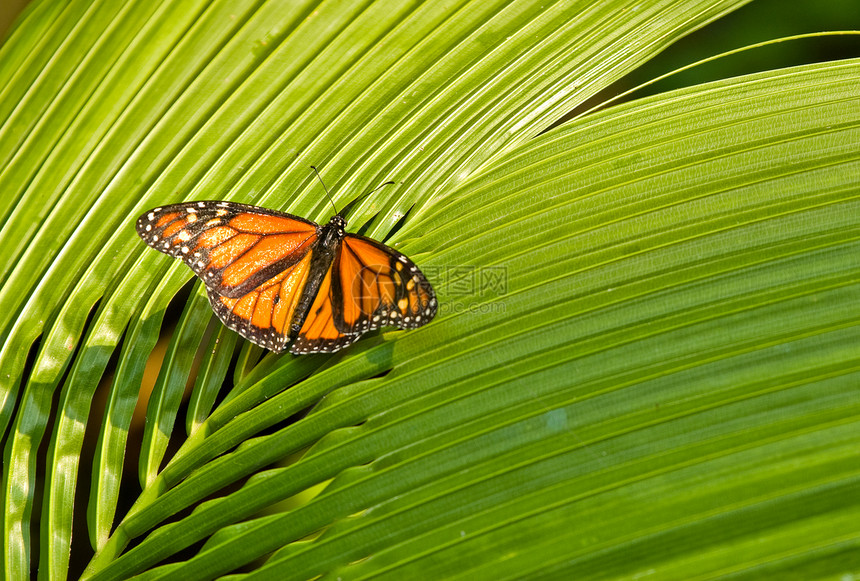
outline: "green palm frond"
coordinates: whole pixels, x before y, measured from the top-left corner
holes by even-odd
[[[283,579],[444,578],[821,578],[860,574],[858,501],[860,238],[860,60],[840,60],[748,75],[642,98],[558,123],[563,117],[679,38],[746,2],[294,2],[256,1],[129,3],[72,1],[32,3],[0,48],[0,330],[0,416],[4,430],[4,565],[6,579],[87,577],[210,578],[226,574]],[[378,333],[333,356],[268,355],[214,322],[203,289],[186,267],[146,248],[134,234],[134,217],[149,207],[190,199],[227,199],[272,207],[324,221],[331,210],[308,168],[321,166],[338,204],[390,178],[397,182],[361,202],[350,224],[405,251],[428,274],[441,300],[438,319],[419,330]]]

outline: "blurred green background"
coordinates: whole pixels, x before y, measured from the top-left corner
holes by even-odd
[[[854,30],[860,29],[860,3],[856,0],[753,0],[751,3],[679,41],[651,63],[631,75],[631,86],[708,57],[767,40],[814,32]],[[860,43],[855,36],[834,36],[780,43],[719,60],[683,73],[649,88],[649,92],[657,93],[681,86],[686,86],[727,77],[815,62],[860,56]]]

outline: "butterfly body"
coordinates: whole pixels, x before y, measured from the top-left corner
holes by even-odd
[[[212,309],[226,325],[254,343],[276,352],[290,351],[295,354],[337,351],[358,339],[362,333],[384,326],[414,328],[429,322],[435,314],[437,305],[432,287],[414,263],[401,253],[372,239],[346,232],[347,223],[341,211],[323,226],[293,215],[249,205],[215,201],[202,201],[169,205],[145,212],[137,221],[136,230],[148,245],[185,262],[205,284]]]

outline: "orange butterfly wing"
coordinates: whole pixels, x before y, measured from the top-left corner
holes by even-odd
[[[418,268],[409,258],[393,249],[371,239],[347,233],[343,239],[296,340],[290,350],[294,354],[335,351],[357,340],[362,333],[384,326],[396,326],[402,328],[416,328],[429,322],[436,315],[437,303],[432,287]]]
[[[137,232],[149,246],[184,261],[204,282],[208,288],[225,297],[240,298],[302,260],[317,242],[319,227],[314,223],[292,215],[243,204],[215,201],[202,201],[169,205],[154,209],[140,216],[136,225]]]
[[[211,289],[207,289],[209,299],[214,311],[228,327],[254,343],[277,353],[286,351],[292,337],[291,324],[297,314],[296,310],[300,301],[311,272],[312,250],[299,262],[291,266],[242,297],[232,298],[221,295]]]
[[[217,201],[204,201],[175,204],[154,209],[142,215],[137,221],[136,230],[149,246],[184,261],[207,286],[208,297],[215,313],[229,327],[254,343],[276,352],[285,351],[291,339],[290,327],[297,315],[297,308],[310,275],[311,256],[318,237],[319,227],[314,223],[292,215],[248,205]]]
[[[334,323],[334,314],[335,308],[332,298],[332,269],[329,268],[320,286],[317,294],[305,319],[297,337],[291,346],[290,352],[297,355],[302,354],[327,352],[328,353],[337,351],[356,341],[362,335],[358,333],[348,334],[339,330]]]

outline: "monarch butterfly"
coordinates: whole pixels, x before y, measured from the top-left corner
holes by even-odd
[[[149,246],[184,261],[205,284],[211,307],[224,324],[253,343],[277,353],[287,351],[298,354],[338,351],[356,341],[365,332],[388,325],[411,329],[424,325],[436,315],[437,303],[432,287],[418,268],[408,257],[371,238],[345,232],[346,214],[356,199],[322,226],[297,216],[251,205],[220,201],[197,201],[169,205],[146,211],[136,222],[136,232]]]

